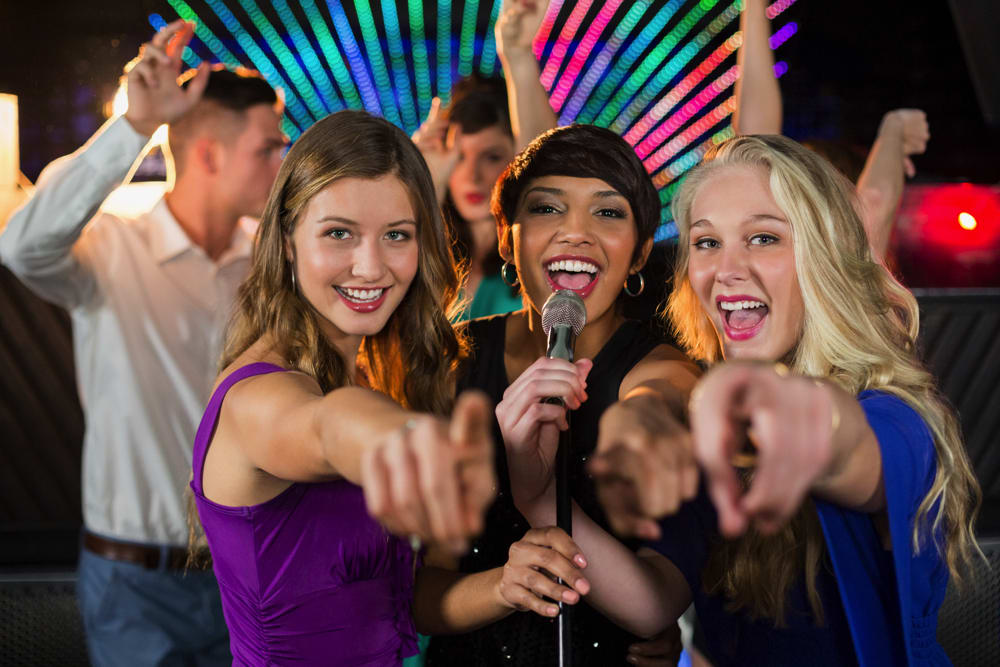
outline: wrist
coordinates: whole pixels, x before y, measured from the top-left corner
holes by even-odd
[[[538,71],[538,63],[535,57],[532,47],[508,46],[498,51],[498,58],[500,59],[505,71],[512,70],[519,72],[523,70],[527,70]]]
[[[516,507],[532,527],[543,525],[555,525],[555,509],[556,499],[554,478],[542,492],[529,499],[519,498],[515,495],[514,501]]]
[[[158,127],[162,124],[151,120],[136,119],[127,112],[123,115],[125,119],[136,132],[148,138],[152,137]]]

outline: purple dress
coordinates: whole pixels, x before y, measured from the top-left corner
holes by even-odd
[[[203,463],[215,429],[221,405],[229,388],[244,378],[286,369],[267,363],[254,363],[235,370],[216,389],[205,411],[194,442],[192,488],[201,521],[208,540],[221,593],[224,614],[230,633],[234,665],[322,664],[353,665],[398,665],[403,658],[418,652],[411,612],[414,557],[409,545],[388,533],[367,513],[361,488],[345,480],[316,483],[295,483],[274,498],[254,506],[230,507],[207,500],[202,489]]]

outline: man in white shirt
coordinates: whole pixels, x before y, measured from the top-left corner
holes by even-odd
[[[184,493],[189,478],[194,435],[214,380],[223,332],[238,287],[248,268],[251,239],[238,223],[242,215],[259,216],[280,164],[286,140],[280,129],[281,106],[273,89],[259,76],[201,67],[183,86],[178,83],[183,49],[190,39],[194,26],[179,20],[161,30],[142,50],[127,73],[129,107],[124,117],[109,121],[83,148],[45,168],[32,199],[12,216],[0,239],[0,261],[40,296],[69,309],[72,321],[78,385],[86,423],[83,452],[83,511],[85,527],[78,571],[78,595],[93,665],[128,665],[173,663],[231,664],[217,584],[210,572],[182,572],[188,536]],[[133,220],[97,212],[102,202],[126,177],[156,128],[169,123],[169,145],[175,176],[173,187],[151,210]]]

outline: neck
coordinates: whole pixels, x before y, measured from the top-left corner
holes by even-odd
[[[165,196],[166,203],[170,211],[192,243],[200,247],[212,261],[216,261],[230,245],[240,216],[212,206],[213,199],[208,188],[202,183],[194,184],[190,179],[178,179],[176,186]]]
[[[364,336],[358,335],[348,335],[340,331],[328,321],[317,315],[320,321],[323,334],[329,344],[333,346],[341,356],[345,364],[349,377],[355,377],[357,372],[357,359]]]

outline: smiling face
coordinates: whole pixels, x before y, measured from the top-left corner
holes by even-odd
[[[746,166],[726,166],[712,173],[700,186],[691,205],[689,280],[702,306],[711,319],[721,342],[726,359],[753,359],[775,361],[782,359],[795,347],[801,334],[804,316],[804,306],[797,276],[791,226],[771,195],[767,175],[762,169]]]
[[[459,161],[451,173],[448,184],[450,195],[457,211],[467,221],[492,220],[490,209],[490,196],[492,189],[498,178],[514,155],[513,139],[497,124],[468,135],[459,129],[453,138],[459,154]]]
[[[513,254],[521,283],[535,310],[539,310],[550,294],[559,289],[570,289],[582,297],[587,308],[587,322],[591,323],[611,312],[628,274],[633,270],[632,259],[637,240],[637,229],[629,200],[601,179],[563,176],[545,176],[533,180],[524,189],[512,226]],[[647,247],[637,263],[640,267],[649,251]]]
[[[417,273],[418,251],[416,216],[406,186],[394,175],[386,175],[376,179],[344,178],[334,182],[312,197],[304,209],[292,233],[290,253],[293,259],[299,293],[320,313],[325,334],[349,356],[354,356],[361,337],[378,334],[406,294]]]

